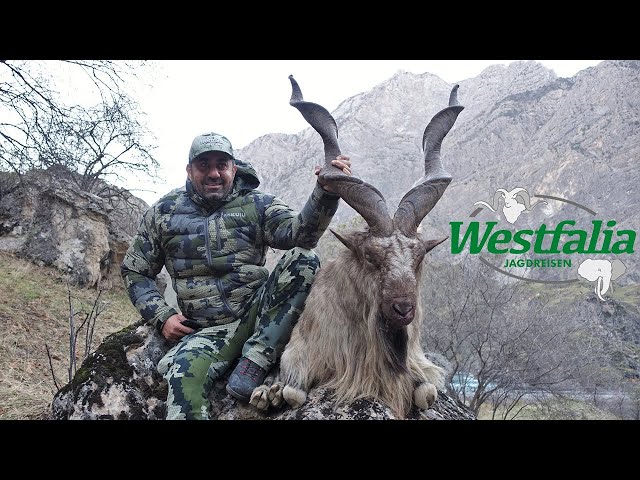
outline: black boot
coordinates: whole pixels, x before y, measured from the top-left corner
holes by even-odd
[[[227,392],[234,397],[244,402],[248,402],[253,391],[256,387],[262,385],[264,379],[267,373],[267,371],[246,357],[242,357],[234,370],[230,376],[226,388]]]

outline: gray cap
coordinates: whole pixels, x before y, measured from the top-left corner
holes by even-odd
[[[199,155],[205,152],[214,151],[218,151],[226,153],[234,159],[233,149],[230,141],[224,136],[213,132],[209,132],[198,136],[193,140],[189,153],[189,164]]]

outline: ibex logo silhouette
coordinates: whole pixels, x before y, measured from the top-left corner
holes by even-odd
[[[525,188],[517,187],[510,191],[503,189],[497,189],[494,195],[493,206],[483,201],[474,202],[474,205],[480,205],[485,206],[494,212],[498,210],[500,197],[504,200],[503,213],[507,222],[514,224],[524,210],[531,211],[537,204],[547,204],[547,201],[539,201],[532,205],[530,203],[530,196]],[[517,196],[522,199],[522,203],[518,202]]]

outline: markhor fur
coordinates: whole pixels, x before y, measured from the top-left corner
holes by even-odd
[[[420,346],[422,316],[418,302],[414,319],[407,327],[395,328],[390,327],[379,307],[382,296],[380,275],[373,275],[351,251],[341,252],[336,260],[322,269],[307,300],[305,310],[281,359],[281,378],[285,385],[284,399],[294,407],[306,398],[306,393],[312,385],[318,383],[335,390],[337,403],[348,403],[362,397],[374,398],[389,406],[396,416],[404,417],[409,410],[413,399],[418,407],[425,409],[435,401],[437,394],[435,387],[442,388],[442,369],[427,360]],[[420,266],[415,276],[419,278],[422,270]]]
[[[262,385],[254,390],[250,403],[260,409],[281,405],[284,400],[296,409],[306,401],[308,391],[314,386],[321,385],[333,390],[338,404],[345,404],[367,396],[384,403],[399,417],[405,417],[413,405],[425,410],[437,399],[437,388],[443,388],[443,370],[427,359],[420,345],[420,336],[423,319],[420,303],[420,283],[424,256],[443,240],[427,240],[417,231],[421,221],[441,197],[452,178],[442,167],[440,156],[441,143],[463,108],[457,101],[457,84],[452,90],[448,106],[434,116],[424,132],[425,175],[402,199],[393,217],[389,215],[384,197],[376,188],[357,178],[345,174],[330,163],[340,152],[336,122],[327,110],[319,105],[304,101],[298,84],[290,77],[293,89],[291,104],[298,109],[324,140],[325,164],[320,174],[342,198],[364,218],[368,225],[367,231],[341,235],[332,231],[348,249],[320,269],[306,303],[304,311],[281,358],[280,377],[271,385]]]

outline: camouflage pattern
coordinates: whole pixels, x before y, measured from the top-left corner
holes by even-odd
[[[167,419],[209,419],[210,406],[207,397],[214,380],[222,376],[240,355],[246,356],[267,370],[273,366],[281,354],[301,313],[319,263],[318,257],[310,250],[295,248],[285,253],[266,282],[256,293],[250,307],[242,318],[230,323],[208,327],[186,336],[165,355],[158,364],[158,370],[168,382]]]
[[[234,152],[230,141],[223,135],[211,132],[197,136],[193,141],[190,150],[189,149],[188,161],[191,162],[198,156],[203,153],[213,151],[218,151],[226,153],[232,158],[234,158]]]
[[[165,320],[178,312],[167,304],[157,288],[155,278],[165,264],[171,277],[181,313],[202,327],[179,341],[161,360],[157,369],[168,381],[167,418],[208,418],[210,406],[206,397],[214,380],[224,374],[241,354],[268,370],[280,356],[300,315],[319,263],[318,258],[311,250],[324,232],[337,208],[339,197],[326,192],[317,184],[303,209],[298,214],[276,197],[256,190],[260,182],[250,164],[234,159],[238,168],[232,189],[224,199],[208,201],[199,195],[187,179],[186,188],[174,190],[154,204],[144,215],[137,233],[123,260],[121,271],[131,300],[144,319],[161,329]],[[267,247],[288,250],[270,275],[265,266]]]
[[[160,328],[166,319],[178,312],[167,304],[157,288],[154,280],[164,264],[172,278],[181,312],[204,328],[232,323],[245,316],[257,293],[267,280],[269,271],[264,267],[268,247],[285,250],[300,247],[307,249],[315,247],[337,209],[339,197],[325,191],[317,184],[303,209],[298,214],[276,197],[256,190],[259,180],[251,165],[236,159],[237,171],[233,188],[223,200],[207,201],[196,192],[188,180],[184,189],[177,189],[162,198],[145,213],[138,231],[122,263],[121,270],[129,296],[143,318]]]

